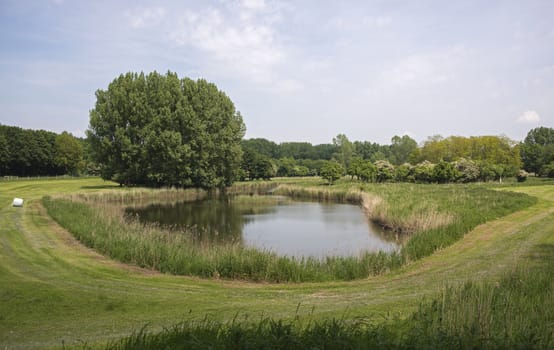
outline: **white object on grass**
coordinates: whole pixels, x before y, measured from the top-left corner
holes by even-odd
[[[15,207],[22,207],[23,205],[24,200],[20,198],[14,198],[13,201],[12,205]]]

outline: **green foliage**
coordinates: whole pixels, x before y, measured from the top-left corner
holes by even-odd
[[[362,165],[364,161],[360,158],[359,157],[355,157],[351,160],[350,164],[347,169],[346,173],[353,178],[358,178],[359,180],[359,177],[361,170]]]
[[[410,157],[417,148],[417,142],[413,139],[407,135],[401,136],[395,136],[391,139],[390,152],[390,160],[392,164],[399,165],[408,162],[410,159]]]
[[[548,177],[553,178],[554,178],[554,161],[553,161],[548,164],[544,165],[541,169],[540,175]]]
[[[411,164],[407,163],[404,163],[404,164],[397,166],[395,170],[395,178],[394,176],[395,181],[400,182],[413,182],[415,181],[414,172],[414,168]]]
[[[350,162],[354,154],[354,146],[344,134],[338,134],[333,140],[333,144],[337,149],[337,150],[333,157],[337,162],[341,164],[344,169],[348,169],[350,165]]]
[[[364,182],[375,182],[377,174],[377,169],[375,165],[368,160],[364,160],[358,157],[354,157],[351,161],[348,169],[347,174]]]
[[[280,152],[280,147],[275,143],[266,139],[262,138],[253,138],[255,139],[242,140],[241,144],[244,152],[248,150],[255,152],[261,155],[266,157],[275,159],[279,158]]]
[[[455,167],[458,173],[458,181],[464,183],[473,182],[478,180],[480,176],[480,170],[478,166],[474,161],[464,158],[459,158],[454,164]]]
[[[343,175],[344,169],[342,165],[335,161],[327,161],[325,165],[321,168],[320,176],[324,179],[327,180],[330,185],[331,185]]]
[[[298,174],[319,175],[325,158],[321,155],[317,163],[312,157],[317,158],[318,154],[314,149],[319,148],[326,150],[325,157],[330,155],[346,169],[346,173],[354,179],[360,179],[363,165],[367,173],[363,181],[389,181],[431,183],[491,181],[495,180],[500,181],[505,177],[516,177],[521,165],[520,146],[506,137],[490,136],[469,137],[452,136],[445,139],[439,135],[431,136],[420,149],[415,140],[406,135],[392,137],[390,146],[364,141],[351,142],[344,134],[339,134],[333,140],[333,145],[325,144],[312,147],[310,143],[294,142],[275,145],[264,139],[254,139],[243,143],[244,147],[258,147],[262,149],[273,149],[275,153],[289,155],[277,161],[277,176],[301,176]],[[363,162],[369,160],[377,167],[375,175],[371,175],[371,167]],[[308,171],[300,171],[299,165],[307,166]],[[419,162],[413,167],[409,162]]]
[[[416,182],[427,183],[432,182],[433,180],[433,170],[435,165],[432,163],[428,161],[423,161],[415,166],[413,172],[414,170],[414,178]]]
[[[306,142],[286,142],[279,145],[279,156],[283,158],[304,159],[308,159],[313,157],[312,152],[313,154],[313,147],[310,143]]]
[[[374,162],[378,160],[384,160],[388,158],[390,154],[390,147],[387,145],[380,145],[376,143],[372,143],[367,141],[356,141],[353,143],[354,149],[354,153],[357,157]]]
[[[552,162],[554,162],[554,128],[538,127],[537,128],[530,130],[521,146],[521,154],[525,170],[542,175],[542,168]]]
[[[70,134],[65,132],[60,135],[48,131],[23,129],[16,127],[0,125],[0,175],[23,176],[43,176],[69,174],[77,174],[82,164],[83,151],[79,141]]]
[[[273,165],[269,158],[248,148],[244,152],[242,161],[241,165],[241,169],[244,173],[244,177],[243,180],[247,178],[251,180],[261,179],[268,180],[275,175],[275,173]]]
[[[141,184],[155,186],[169,185],[211,188],[229,185],[237,177],[242,156],[241,140],[244,133],[244,126],[241,115],[236,110],[231,100],[214,85],[203,80],[179,79],[176,74],[169,72],[164,76],[155,72],[148,74],[128,73],[117,78],[104,90],[97,90],[95,108],[91,111],[90,128],[87,133],[95,160],[101,165],[101,174],[104,179],[113,179],[121,184]]]
[[[376,166],[372,163],[370,161],[366,160],[361,163],[358,176],[363,182],[374,182],[376,179],[377,174],[377,170]]]
[[[453,164],[443,161],[441,161],[433,167],[432,172],[432,177],[435,182],[439,183],[443,183],[454,182],[459,176],[458,172]]]
[[[311,170],[306,166],[298,164],[299,162],[292,158],[282,158],[277,161],[278,166],[277,167],[277,176],[284,177],[297,177],[306,176],[310,175]],[[312,174],[315,175],[315,174],[312,169]]]
[[[333,154],[337,151],[336,146],[332,144],[321,144],[313,147],[312,156],[311,160],[312,159],[317,160],[328,160],[332,159]]]
[[[452,136],[445,139],[439,135],[435,135],[426,141],[418,153],[418,159],[420,162],[426,160],[433,163],[437,163],[442,160],[449,162],[455,161],[461,158],[470,159],[477,162],[484,162],[489,163],[495,166],[502,166],[504,170],[503,176],[515,176],[517,172],[521,167],[521,159],[519,145],[513,141],[505,137],[493,136],[478,136],[466,138],[467,137]]]
[[[66,174],[77,175],[80,169],[83,165],[83,150],[80,141],[67,132],[64,132],[55,138],[55,153],[56,155],[54,160],[57,166]]]
[[[385,160],[380,160],[375,162],[376,174],[376,181],[381,182],[385,182],[393,179],[395,174],[395,170],[393,165],[389,162]]]

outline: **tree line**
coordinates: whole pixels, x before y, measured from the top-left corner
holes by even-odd
[[[242,118],[230,98],[213,84],[201,79],[179,78],[176,73],[135,73],[129,72],[114,79],[107,88],[96,90],[96,103],[90,114],[90,123],[86,139],[79,139],[66,132],[58,134],[42,130],[26,130],[16,127],[0,125],[0,175],[31,176],[89,173],[127,185],[197,187],[209,188],[226,186],[237,180],[269,179],[276,176],[323,176],[332,182],[335,177],[347,175],[362,181],[462,182],[483,181],[518,175],[524,179],[521,169],[542,176],[554,177],[554,129],[541,127],[530,130],[524,141],[519,143],[502,136],[446,137],[432,136],[420,145],[408,135],[394,136],[388,146],[366,141],[350,141],[346,135],[340,133],[328,144],[313,145],[308,142],[285,142],[280,144],[261,138],[243,140],[245,128]]]
[[[315,145],[307,142],[285,142],[280,144],[261,138],[241,140],[242,156],[240,166],[236,171],[237,179],[270,179],[274,177],[321,176],[332,182],[345,175],[358,180],[370,182],[401,181],[429,183],[488,181],[510,176],[525,176],[520,169],[540,176],[554,177],[554,128],[539,127],[531,130],[523,142],[517,143],[505,137],[491,136],[467,137],[453,136],[446,138],[431,136],[420,146],[409,136],[394,136],[388,146],[364,141],[351,142],[341,133],[334,138],[332,143]],[[100,175],[103,165],[96,162],[90,139],[77,138],[66,132],[59,134],[50,131],[24,129],[13,126],[0,125],[0,176],[48,176],[70,174]]]
[[[84,165],[83,160],[83,150],[82,141],[66,132],[59,134],[49,131],[24,129],[13,126],[0,125],[0,176],[48,176],[69,174],[76,175],[81,171]]]
[[[243,179],[270,178],[274,176],[303,176],[320,175],[332,182],[338,177],[346,175],[365,181],[379,182],[388,181],[431,182],[437,183],[500,180],[505,177],[517,177],[522,181],[529,172],[542,176],[554,177],[554,129],[543,127],[531,129],[523,142],[519,143],[502,136],[474,136],[470,137],[452,136],[445,138],[438,135],[432,136],[420,145],[408,135],[393,137],[389,145],[382,145],[365,141],[351,141],[343,134],[336,135],[332,143],[313,146],[308,143],[283,143],[278,145],[265,139],[244,140],[242,144],[245,154],[241,167]],[[316,158],[316,150],[326,150],[325,157]]]

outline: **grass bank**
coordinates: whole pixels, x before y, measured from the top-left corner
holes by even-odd
[[[145,349],[228,349],[232,348],[249,349],[383,349],[553,349],[554,343],[554,246],[547,246],[544,258],[545,265],[538,268],[521,268],[506,274],[496,283],[470,281],[461,286],[445,288],[437,297],[420,305],[417,311],[405,319],[391,317],[379,322],[363,318],[350,319],[346,317],[321,320],[300,316],[287,320],[278,320],[268,317],[253,320],[239,315],[230,321],[223,322],[206,318],[199,320],[189,320],[169,328],[159,333],[149,332],[144,328],[128,337],[110,343],[104,348],[110,350]]]
[[[442,300],[439,296],[445,285],[455,288],[471,280],[474,285],[486,284],[494,287],[519,264],[527,265],[533,270],[554,259],[543,254],[554,246],[554,186],[511,187],[506,190],[522,192],[540,199],[535,205],[476,227],[452,245],[402,267],[391,273],[348,282],[281,284],[254,283],[167,275],[119,263],[81,245],[74,237],[48,217],[40,202],[41,196],[85,192],[89,193],[107,190],[129,191],[112,183],[96,179],[0,182],[0,311],[0,349],[63,348],[83,348],[83,343],[101,349],[108,341],[128,336],[148,323],[149,333],[156,334],[185,320],[202,320],[206,317],[214,322],[228,324],[239,315],[247,314],[252,322],[268,317],[287,326],[297,315],[302,320],[317,322],[344,319],[349,325],[357,319],[376,325],[388,319],[406,320],[418,310],[422,300]],[[24,208],[11,208],[12,197],[25,198]],[[524,309],[518,309],[522,324],[534,315]],[[544,308],[534,313],[545,312]]]
[[[42,203],[54,219],[73,234],[79,241],[101,253],[119,261],[171,274],[216,278],[277,282],[295,282],[345,280],[360,279],[394,270],[406,263],[419,259],[452,244],[477,225],[532,205],[536,200],[526,195],[460,185],[432,185],[390,184],[360,187],[348,183],[337,186],[330,190],[328,186],[315,187],[311,185],[281,185],[273,192],[287,196],[360,204],[372,219],[404,235],[410,235],[408,242],[400,252],[390,253],[366,253],[351,257],[338,257],[330,256],[324,259],[288,257],[235,244],[221,244],[200,246],[192,242],[191,235],[184,232],[174,232],[154,226],[124,221],[121,208],[112,203],[130,203],[135,195],[138,201],[156,199],[156,192],[151,190],[128,191],[124,193],[77,194],[60,198],[45,197]],[[204,192],[185,190],[160,190],[160,198],[195,200],[204,196]],[[270,181],[253,184],[241,184],[228,190],[233,193],[261,193],[276,186]]]

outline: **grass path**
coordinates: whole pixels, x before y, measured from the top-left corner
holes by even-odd
[[[206,315],[223,320],[246,314],[250,317],[270,316],[278,318],[292,317],[298,311],[301,315],[310,314],[314,317],[369,316],[378,319],[387,314],[406,315],[415,309],[424,297],[433,295],[446,284],[454,284],[470,279],[492,279],[522,263],[533,264],[540,245],[554,245],[554,186],[519,187],[514,189],[540,198],[537,204],[527,209],[477,227],[457,243],[392,274],[351,282],[288,284],[259,284],[236,281],[204,280],[166,275],[127,266],[111,261],[82,246],[45,214],[38,200],[45,194],[80,191],[95,191],[114,186],[99,179],[81,180],[67,180],[0,182],[0,349],[52,347],[83,342],[92,343],[126,335],[147,323],[154,329],[171,325],[188,318],[201,318]],[[24,208],[11,208],[11,199],[16,196],[26,199]]]

